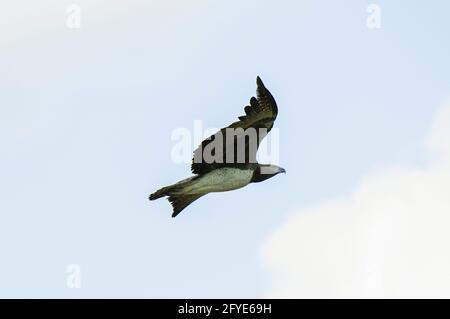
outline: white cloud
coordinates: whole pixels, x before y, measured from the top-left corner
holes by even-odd
[[[326,201],[314,207],[297,210],[264,244],[262,250],[263,261],[272,274],[272,286],[268,297],[304,298],[317,297],[329,298],[404,297],[450,297],[450,102],[436,114],[428,139],[429,153],[434,158],[427,167],[415,169],[396,167],[363,178],[349,197]]]

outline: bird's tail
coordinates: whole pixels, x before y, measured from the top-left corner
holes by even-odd
[[[172,217],[176,217],[179,213],[196,200],[204,195],[205,194],[172,194],[174,195],[170,195],[168,199],[171,204],[173,208],[173,212]]]
[[[151,194],[149,197],[150,200],[155,200],[162,197],[166,196],[170,196],[171,194],[176,193],[183,192],[184,188],[189,185],[191,184],[191,182],[198,178],[197,176],[193,176],[193,177],[188,178],[177,183],[166,187],[164,187]]]
[[[149,200],[155,200],[165,196],[169,196],[174,185],[169,186],[165,187],[164,187],[151,194],[150,193]]]
[[[205,194],[198,194],[184,193],[185,187],[191,185],[191,182],[195,180],[197,176],[192,177],[170,186],[164,187],[151,194],[149,197],[150,200],[155,200],[164,196],[168,196],[168,200],[171,204],[173,208],[173,212],[172,217],[176,217],[180,212],[193,202]]]

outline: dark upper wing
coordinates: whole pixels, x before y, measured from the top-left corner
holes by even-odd
[[[257,76],[257,97],[250,98],[250,104],[244,108],[246,115],[240,116],[239,121],[235,122],[203,141],[199,147],[195,150],[191,169],[194,174],[204,174],[216,168],[256,162],[256,153],[261,141],[272,128],[278,112],[278,108],[274,99],[270,92],[266,89],[261,79]],[[233,132],[233,135],[228,135],[228,132]]]

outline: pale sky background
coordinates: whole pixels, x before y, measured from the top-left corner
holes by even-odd
[[[447,196],[450,185],[450,131],[450,86],[449,1],[255,1],[101,1],[2,1],[0,13],[0,297],[117,297],[182,298],[247,297],[450,296],[450,205]],[[189,176],[189,165],[171,162],[171,132],[180,127],[192,128],[194,120],[202,120],[206,127],[221,127],[234,121],[255,91],[255,77],[259,74],[278,102],[279,114],[276,124],[280,131],[280,163],[288,173],[234,192],[205,196],[172,220],[168,201],[149,202],[147,196],[156,189]],[[73,2],[81,7],[81,29],[66,28],[66,7]],[[81,289],[68,289],[65,270],[70,263],[81,266]],[[367,7],[372,2],[381,6],[381,29],[367,29]]]

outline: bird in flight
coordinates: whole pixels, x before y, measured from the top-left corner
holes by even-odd
[[[209,193],[230,191],[244,187],[251,183],[257,183],[268,179],[280,173],[285,173],[284,169],[275,165],[259,164],[256,159],[257,151],[261,141],[271,131],[278,112],[277,105],[272,95],[266,88],[261,79],[257,76],[257,96],[251,98],[249,105],[244,108],[245,115],[239,117],[239,121],[233,123],[203,141],[194,152],[191,169],[193,176],[177,183],[160,189],[149,196],[150,201],[166,196],[173,207],[172,217],[176,217],[179,213],[196,200]]]

